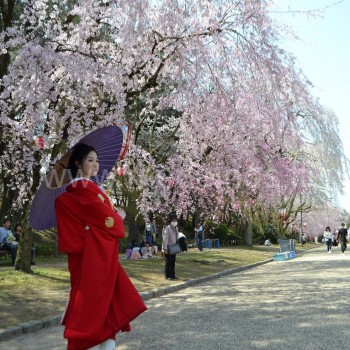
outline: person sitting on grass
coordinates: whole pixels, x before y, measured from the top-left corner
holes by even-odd
[[[146,242],[144,247],[141,250],[143,259],[144,258],[151,258],[153,257],[153,253],[152,248],[149,244],[149,243]]]
[[[141,259],[142,257],[140,253],[140,248],[138,247],[134,247],[132,251],[132,253],[130,257],[130,259]]]
[[[152,252],[154,257],[157,257],[158,251],[158,247],[156,242],[154,241],[151,248],[152,248]]]
[[[129,259],[130,259],[130,258],[132,254],[133,250],[135,247],[138,248],[137,241],[136,239],[132,240],[131,245],[130,243],[126,250],[126,258]]]
[[[268,240],[270,239],[266,239],[264,243],[265,246],[270,246],[271,244],[272,243]]]

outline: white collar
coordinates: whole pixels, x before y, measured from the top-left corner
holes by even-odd
[[[77,177],[79,178],[75,178],[68,183],[71,184],[77,181],[82,180],[87,180],[93,182],[91,179],[86,178],[82,177]]]

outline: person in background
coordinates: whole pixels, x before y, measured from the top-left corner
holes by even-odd
[[[348,232],[346,228],[344,223],[341,223],[341,227],[338,232],[337,240],[339,240],[341,247],[342,255],[344,255],[347,248]]]
[[[202,243],[203,241],[203,233],[204,231],[203,224],[200,222],[197,229],[195,229],[197,238],[197,246],[199,251],[203,251]]]
[[[151,225],[150,222],[146,222],[145,229],[145,242],[149,244],[152,244],[153,241],[151,229]]]
[[[330,227],[326,227],[324,234],[323,234],[325,242],[327,246],[327,249],[328,253],[331,253],[332,245],[334,237],[333,233],[331,231]]]
[[[145,225],[145,243],[147,243],[151,246],[152,246],[155,240],[156,233],[156,229],[154,221],[147,221]]]
[[[140,247],[139,249],[138,247],[137,240],[135,239],[133,239],[131,243],[128,246],[126,250],[126,258],[130,258],[134,250],[134,248],[138,248],[140,253]]]
[[[140,259],[142,258],[141,251],[140,253],[141,249],[138,247],[134,247],[131,253],[130,258],[131,259]]]
[[[177,217],[171,215],[169,225],[164,228],[163,233],[163,237],[162,250],[164,254],[165,258],[165,278],[173,281],[178,279],[175,273],[176,255],[172,255],[168,254],[168,246],[176,243],[178,239]]]
[[[337,239],[336,238],[338,235],[338,230],[335,230],[334,235],[333,243],[333,247],[337,247],[338,245]]]
[[[15,241],[19,243],[21,235],[22,229],[21,225],[18,223],[17,225],[16,223],[15,229],[13,234],[15,238]],[[36,265],[35,261],[34,263],[35,253],[35,248],[32,244],[31,251],[31,265]]]
[[[178,235],[179,239],[178,239],[181,251],[184,252],[186,251],[187,253],[187,248],[186,237],[182,232],[178,232]]]
[[[142,240],[139,247],[140,247],[140,250],[139,250],[141,257],[142,257],[144,250],[145,252],[145,247],[146,243],[145,240]]]
[[[158,242],[154,241],[152,246],[152,250],[154,257],[157,257],[158,252],[158,248],[157,243]]]
[[[158,250],[157,244],[155,240],[152,237],[152,244],[150,244],[147,242],[143,241],[140,246],[141,247],[140,252],[142,257],[152,257],[157,254]]]
[[[154,254],[153,255],[153,250],[152,246],[151,246],[147,243],[145,243],[145,247],[144,245],[142,252],[142,257],[145,258],[153,258]]]
[[[11,223],[9,219],[5,218],[2,223],[2,227],[0,227],[0,247],[1,249],[6,250],[10,253],[13,266],[15,262],[18,246],[18,242],[15,242],[15,238],[11,231],[10,230]]]
[[[265,246],[270,246],[271,244],[272,243],[268,240],[270,239],[266,239],[264,243]]]

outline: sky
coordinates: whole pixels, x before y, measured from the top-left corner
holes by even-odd
[[[275,0],[276,5],[282,13],[274,13],[273,17],[280,22],[290,25],[302,40],[298,42],[286,40],[284,47],[293,53],[297,58],[300,66],[310,81],[314,84],[313,95],[320,98],[321,104],[329,108],[335,112],[339,121],[339,135],[342,141],[345,155],[350,160],[350,32],[350,0]],[[347,177],[344,182],[344,195],[340,195],[335,204],[340,207],[350,212],[350,181]],[[307,16],[303,10],[324,9],[322,17]]]

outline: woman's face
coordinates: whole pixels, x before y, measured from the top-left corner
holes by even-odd
[[[99,168],[99,165],[97,156],[96,152],[92,151],[91,151],[83,162],[81,167],[82,175],[84,178],[88,178],[88,179],[92,176],[96,176],[98,172]]]

